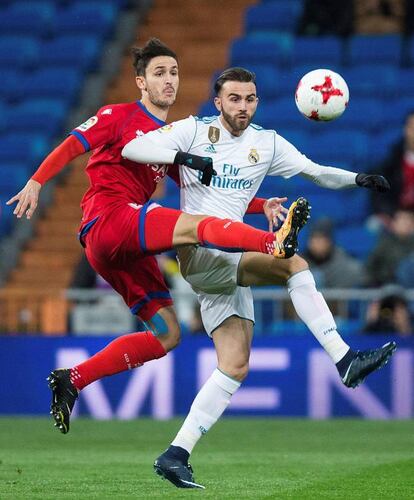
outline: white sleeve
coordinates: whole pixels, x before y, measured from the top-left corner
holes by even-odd
[[[164,126],[159,129],[149,132],[143,136],[134,139],[125,145],[121,153],[123,157],[138,163],[172,164],[176,155],[177,151],[182,151],[187,152],[191,146],[195,136],[197,127],[195,118],[191,116],[187,118]]]
[[[311,162],[301,173],[302,176],[322,187],[334,189],[357,187],[356,180],[357,173],[333,167],[324,166]]]
[[[274,153],[271,165],[268,171],[268,175],[281,176],[285,178],[289,178],[302,172],[308,165],[314,163],[295,148],[292,144],[282,137],[274,132]]]

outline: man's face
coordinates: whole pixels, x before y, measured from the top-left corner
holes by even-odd
[[[248,82],[227,81],[223,85],[219,95],[215,99],[215,104],[217,108],[221,113],[222,117],[230,132],[234,135],[239,136],[250,124],[255,114],[258,103],[258,99],[256,93],[256,85],[252,82]]]
[[[177,62],[173,57],[167,56],[157,56],[150,61],[145,71],[145,76],[137,76],[136,79],[138,88],[147,93],[151,103],[162,108],[166,108],[175,103],[179,83],[178,68]]]
[[[414,234],[414,213],[408,210],[398,210],[395,214],[393,220],[392,227],[394,231],[394,234],[403,239],[408,237],[412,237]]]
[[[316,232],[311,235],[308,241],[308,248],[315,257],[319,259],[325,259],[330,253],[332,249],[333,244],[331,238],[322,233]]]

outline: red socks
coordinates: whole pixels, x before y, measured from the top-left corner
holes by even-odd
[[[259,230],[240,222],[234,221],[230,219],[221,219],[214,217],[208,217],[200,222],[197,229],[198,238],[201,245],[205,247],[223,250],[228,252],[253,251],[269,254],[273,254],[275,237],[273,233]]]
[[[74,386],[79,390],[93,382],[106,376],[111,375],[140,366],[145,362],[163,357],[167,353],[159,341],[150,331],[145,331],[121,336],[109,343],[106,347],[84,362],[71,369],[70,379]]]

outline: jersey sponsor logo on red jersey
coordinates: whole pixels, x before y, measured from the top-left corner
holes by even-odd
[[[97,116],[93,116],[76,128],[76,129],[84,132],[91,128],[93,126],[98,122],[98,118]]]
[[[157,173],[156,177],[154,179],[156,183],[160,182],[165,176],[166,175],[168,170],[168,166],[166,165],[148,164],[148,165],[151,169]]]
[[[102,113],[102,115],[111,115],[112,113],[112,108],[107,108],[109,109],[105,109]]]

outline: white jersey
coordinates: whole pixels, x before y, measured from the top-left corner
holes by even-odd
[[[201,173],[184,166],[180,166],[181,202],[181,210],[190,214],[205,214],[237,220],[242,220],[250,202],[257,192],[266,175],[288,178],[301,172],[314,163],[301,153],[291,144],[272,130],[266,130],[259,126],[252,124],[238,137],[231,135],[222,124],[218,116],[199,118],[191,116],[183,120],[178,121],[146,134],[149,140],[155,145],[166,148],[212,158],[217,175],[212,178],[211,184],[208,188],[200,183]]]

